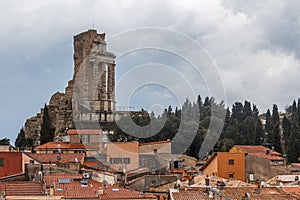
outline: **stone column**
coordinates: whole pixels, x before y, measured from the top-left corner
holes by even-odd
[[[108,103],[108,110],[110,111],[114,111],[114,106],[115,96],[114,92],[115,84],[115,65],[113,64],[108,64],[108,91],[107,95]]]

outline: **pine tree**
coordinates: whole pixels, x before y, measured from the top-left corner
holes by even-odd
[[[41,126],[40,137],[40,143],[41,145],[46,143],[49,142],[53,141],[55,128],[53,127],[49,113],[47,105],[45,103],[43,111],[43,122]]]

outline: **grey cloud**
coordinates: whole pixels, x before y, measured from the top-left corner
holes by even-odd
[[[246,99],[253,101],[263,112],[274,103],[278,103],[281,110],[287,104],[299,96],[300,86],[297,75],[300,71],[299,63],[300,49],[299,32],[300,21],[298,9],[300,4],[297,0],[283,1],[259,0],[248,2],[236,0],[178,1],[137,1],[129,0],[125,2],[121,1],[29,1],[11,1],[0,3],[0,23],[1,27],[0,36],[0,57],[1,61],[0,76],[1,90],[6,95],[1,97],[0,137],[6,137],[15,138],[16,134],[23,124],[25,119],[39,111],[44,102],[48,102],[51,94],[58,90],[62,91],[71,77],[73,68],[72,59],[72,36],[80,32],[93,27],[100,32],[104,31],[110,37],[123,31],[140,27],[165,27],[173,29],[188,35],[206,48],[212,59],[216,64],[224,82],[227,98],[227,105],[231,105],[236,99],[242,101]],[[183,71],[183,75],[190,72],[184,70],[185,64],[173,59],[164,62],[164,57],[154,56],[154,60],[160,61]],[[205,82],[191,78],[191,83],[200,87],[199,91],[205,91]],[[119,65],[134,64],[124,59]],[[52,76],[44,70],[48,68],[53,72]],[[149,103],[145,101],[141,105]],[[175,85],[179,88],[180,84]]]

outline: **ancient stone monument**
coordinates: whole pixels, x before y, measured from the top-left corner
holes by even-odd
[[[97,129],[99,128],[106,132],[112,133],[115,126],[114,120],[115,102],[115,54],[106,51],[105,33],[98,34],[96,30],[89,30],[74,36],[74,72],[72,80],[69,81],[64,93],[56,92],[51,98],[48,107],[49,113],[53,124],[55,128],[55,137],[58,141],[61,136],[65,135],[67,130],[71,128],[84,129]],[[27,120],[25,124],[25,135],[34,140],[34,146],[40,145],[39,144],[40,133],[43,115],[43,108],[41,112]]]

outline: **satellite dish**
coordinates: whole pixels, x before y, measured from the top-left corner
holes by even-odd
[[[280,188],[282,188],[283,190],[284,186],[282,182],[281,181],[279,184]]]
[[[246,194],[246,195],[249,200],[250,200],[250,195],[247,191]]]

